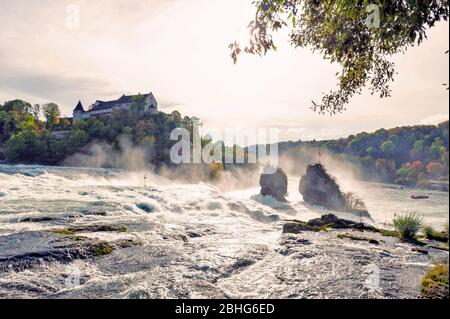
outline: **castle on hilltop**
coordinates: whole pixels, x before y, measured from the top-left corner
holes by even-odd
[[[153,114],[158,112],[158,104],[153,94],[151,92],[148,94],[140,95],[122,95],[119,99],[111,101],[101,101],[97,100],[88,110],[85,110],[80,100],[73,111],[73,121],[88,119],[92,116],[111,115],[113,110],[124,109],[129,110],[132,106],[136,99],[136,98],[141,97],[145,100],[143,112]]]

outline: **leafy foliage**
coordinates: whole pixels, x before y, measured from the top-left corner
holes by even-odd
[[[423,218],[418,216],[414,213],[408,213],[410,214],[396,216],[393,221],[395,228],[403,239],[410,240],[415,239],[417,233],[421,227]]]
[[[430,239],[432,238],[434,232],[435,232],[433,228],[431,227],[433,226],[428,225],[424,225],[422,229],[423,235],[424,233],[425,238]]]
[[[60,119],[60,111],[56,104],[50,103],[43,106],[43,112],[46,120],[44,123],[35,117],[37,108],[26,102],[17,100],[0,105],[0,160],[2,155],[2,150],[7,161],[18,163],[56,164],[78,151],[92,141],[102,141],[120,148],[119,138],[126,135],[134,145],[142,147],[149,153],[149,157],[153,163],[169,163],[170,148],[174,142],[170,140],[170,132],[177,127],[183,127],[192,131],[192,120],[188,117],[182,117],[179,112],[150,114],[142,114],[140,105],[142,101],[139,97],[133,102],[134,106],[131,111],[123,110],[115,110],[111,116],[95,117],[73,123],[67,119]],[[61,138],[57,138],[55,133],[61,130],[66,134]]]
[[[447,232],[446,231],[442,232],[435,231],[431,226],[427,225],[425,225],[422,229],[422,231],[426,239],[443,242],[448,242],[449,237]]]
[[[60,111],[58,106],[54,103],[48,103],[43,106],[43,112],[46,119],[47,126],[51,128],[60,124]]]
[[[288,29],[291,45],[295,47],[309,48],[320,53],[327,60],[338,63],[342,68],[336,75],[339,81],[339,89],[324,95],[320,103],[313,102],[313,110],[323,113],[335,114],[344,110],[351,97],[361,93],[362,88],[367,85],[372,94],[378,94],[382,98],[390,95],[390,85],[395,73],[395,64],[387,58],[396,53],[405,52],[408,47],[421,43],[426,37],[427,28],[435,26],[436,22],[448,19],[448,0],[405,1],[401,0],[333,0],[329,1],[309,0],[254,0],[254,5],[256,10],[255,19],[249,23],[250,35],[249,43],[242,49],[240,44],[236,42],[230,45],[231,56],[236,63],[239,54],[243,52],[262,56],[271,50],[277,49],[272,34],[283,28]]]
[[[430,270],[425,276],[422,281],[421,289],[421,293],[424,298],[433,299],[449,299],[449,264],[444,264],[436,263],[433,269]]]
[[[426,184],[431,180],[448,181],[449,167],[449,140],[448,136],[449,128],[449,121],[435,125],[409,126],[390,129],[381,129],[371,133],[364,132],[341,139],[306,142],[301,141],[293,142],[284,142],[279,145],[280,153],[295,158],[301,157],[301,150],[306,149],[305,153],[310,156],[309,158],[304,158],[304,161],[312,161],[310,154],[317,154],[317,150],[326,151],[342,162],[350,162],[362,172],[364,178],[379,180],[386,182],[394,182],[404,185]]]

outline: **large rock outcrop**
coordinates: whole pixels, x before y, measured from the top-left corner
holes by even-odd
[[[287,193],[288,181],[287,176],[282,169],[278,168],[273,174],[266,174],[267,171],[260,176],[261,195],[266,196],[270,195],[280,202],[286,202],[285,197]]]
[[[316,164],[314,165],[308,165],[305,175],[301,178],[299,188],[300,193],[303,195],[304,201],[312,205],[317,205],[325,207],[329,209],[342,210],[347,210],[347,204],[344,196],[336,182],[325,170],[321,164]]]
[[[312,219],[307,222],[297,221],[293,221],[286,223],[283,227],[283,233],[300,233],[306,231],[320,231],[328,228],[339,229],[345,229],[366,230],[376,232],[380,232],[375,227],[363,223],[339,218],[335,215],[331,214],[323,215],[320,218]]]

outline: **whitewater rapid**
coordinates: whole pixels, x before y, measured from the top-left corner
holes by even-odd
[[[96,258],[76,259],[67,262],[42,260],[29,268],[0,272],[0,297],[65,298],[397,298],[417,296],[417,286],[424,269],[432,263],[432,256],[413,254],[407,245],[388,239],[382,245],[370,247],[363,243],[343,241],[330,233],[306,233],[299,235],[281,235],[284,221],[294,219],[307,220],[318,217],[328,211],[306,205],[296,190],[299,178],[291,177],[287,205],[258,195],[258,188],[226,192],[208,184],[183,184],[146,172],[130,172],[118,170],[31,166],[14,166],[0,165],[0,251],[0,256],[19,256],[46,249],[61,238],[52,231],[75,227],[85,227],[91,225],[119,225],[127,228],[126,232],[102,231],[77,233],[77,236],[110,242],[128,240],[141,244],[115,250],[110,254]],[[379,184],[352,184],[354,189],[366,202],[374,220],[362,220],[374,224],[387,223],[395,213],[419,209],[430,224],[441,228],[448,218],[448,194],[425,191],[432,195],[429,201],[413,202],[409,199],[412,190],[391,189]],[[358,216],[337,214],[341,217],[358,220]],[[437,257],[442,258],[442,254],[435,252]]]

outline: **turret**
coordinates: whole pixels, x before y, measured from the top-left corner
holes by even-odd
[[[81,102],[80,100],[77,105],[73,111],[73,119],[75,120],[82,119],[85,112],[85,111]]]

